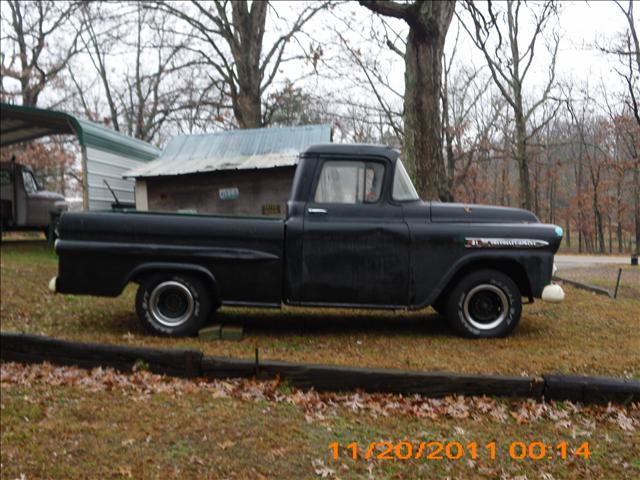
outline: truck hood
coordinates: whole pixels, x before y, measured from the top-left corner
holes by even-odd
[[[30,196],[35,197],[45,200],[48,200],[53,202],[58,201],[65,201],[65,197],[62,195],[58,193],[53,192],[44,190],[38,190],[38,191],[34,193]]]
[[[430,208],[431,216],[431,221],[435,223],[535,223],[539,223],[539,219],[531,212],[523,209],[504,207],[471,204],[449,203],[431,202]]]

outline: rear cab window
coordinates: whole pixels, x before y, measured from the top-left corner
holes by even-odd
[[[366,204],[377,203],[381,196],[385,167],[382,163],[370,161],[324,161],[313,197],[315,203],[330,204]]]

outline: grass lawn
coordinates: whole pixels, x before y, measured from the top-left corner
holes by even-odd
[[[218,322],[244,325],[245,335],[243,341],[202,341],[196,338],[171,339],[148,336],[140,326],[134,312],[135,285],[130,285],[119,298],[105,298],[51,294],[47,289],[48,280],[57,273],[56,255],[43,244],[12,242],[1,245],[1,300],[0,325],[2,330],[43,334],[66,339],[167,347],[192,347],[213,355],[252,358],[255,346],[259,348],[262,359],[473,373],[536,374],[555,372],[609,375],[640,378],[640,298],[624,297],[614,300],[568,287],[565,303],[555,305],[539,302],[525,307],[521,323],[511,336],[503,339],[473,340],[458,338],[432,309],[416,312],[391,312],[323,309],[248,309],[224,308],[215,315]]]
[[[275,382],[234,381],[203,383],[161,377],[140,371],[128,376],[99,368],[91,372],[70,368],[56,368],[46,365],[21,366],[5,363],[2,367],[1,428],[1,478],[227,478],[231,479],[368,478],[472,478],[531,479],[640,478],[640,409],[637,405],[628,407],[602,406],[585,407],[565,402],[546,404],[529,401],[460,398],[435,399],[361,394],[321,394],[296,391]],[[416,458],[421,441],[458,442],[465,448],[460,459]],[[371,459],[363,458],[370,442],[410,442],[413,446],[412,459],[376,459],[384,450],[375,448]],[[511,442],[537,442],[546,445],[543,459],[512,459],[509,453]],[[573,453],[588,441],[588,459]],[[565,460],[554,445],[564,441],[568,446]],[[355,461],[347,445],[356,441],[360,450]],[[338,442],[338,460],[333,458],[332,442]],[[485,445],[495,441],[495,458]],[[475,459],[468,444],[474,442],[477,446]],[[407,447],[399,452],[406,455]]]

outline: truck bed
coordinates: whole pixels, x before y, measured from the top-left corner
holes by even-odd
[[[222,304],[280,305],[282,290],[284,237],[284,220],[264,218],[137,212],[63,214],[58,227],[59,237],[56,243],[56,251],[59,256],[59,273],[56,286],[58,292],[110,296],[118,296],[127,284],[151,266],[155,268],[179,269],[182,264],[196,265],[203,275],[212,276],[220,290],[214,293]]]

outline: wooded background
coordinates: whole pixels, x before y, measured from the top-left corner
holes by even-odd
[[[52,2],[4,1],[1,5],[0,98],[4,102],[70,111],[161,147],[172,135],[237,128],[332,123],[335,141],[384,143],[400,148],[422,198],[527,207],[543,220],[565,227],[564,247],[583,252],[636,252],[640,243],[640,50],[633,2],[611,2],[606,5],[620,20],[618,29],[584,38],[581,46],[567,45],[560,19],[571,19],[572,2],[343,2]],[[54,138],[20,147],[44,186],[73,196],[81,186],[73,142]],[[568,48],[586,49],[611,66],[613,76],[580,78],[559,74],[561,53]]]

